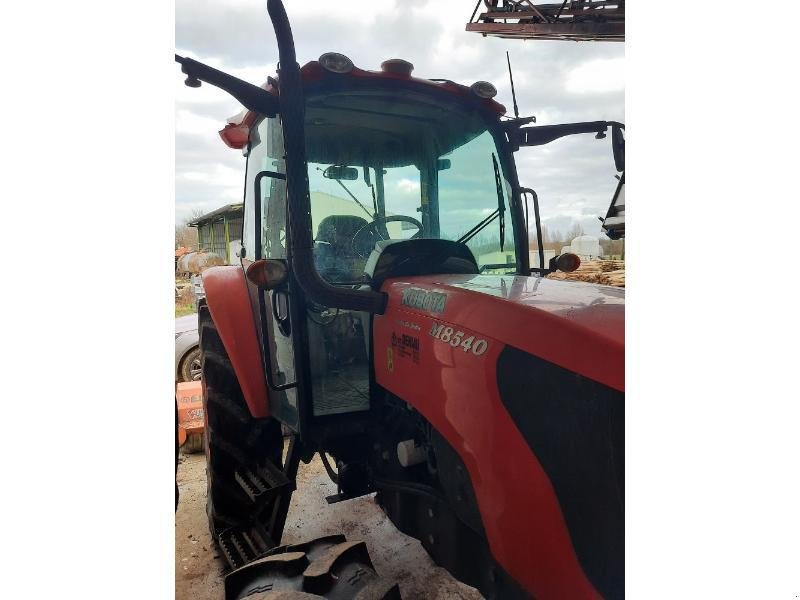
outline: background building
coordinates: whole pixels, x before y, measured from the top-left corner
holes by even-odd
[[[188,223],[189,227],[196,227],[198,232],[198,249],[214,253],[223,258],[228,265],[235,261],[241,246],[243,219],[243,207],[242,203],[227,205],[199,217]]]

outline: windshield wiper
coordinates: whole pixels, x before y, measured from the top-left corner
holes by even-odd
[[[464,234],[464,235],[455,242],[460,243],[465,243],[475,236],[479,232],[487,225],[493,221],[499,214],[498,210],[495,210],[489,215],[475,226]]]
[[[501,253],[504,249],[505,227],[505,203],[500,175],[499,165],[493,152],[491,156],[492,160],[498,201],[498,208],[457,240],[457,243],[464,243],[468,241],[489,224],[496,218],[499,217],[500,240],[500,247]]]
[[[335,180],[346,192],[350,196],[367,214],[371,218],[375,219],[375,215],[371,214],[369,211],[353,194],[340,180]]]
[[[369,211],[355,196],[339,179],[334,179],[345,191],[356,204],[362,208],[371,219],[375,219],[375,215],[369,212]],[[317,171],[322,171],[321,167],[316,167]]]
[[[500,247],[501,253],[504,249],[505,225],[505,204],[499,168],[497,160],[493,152],[492,154],[492,158],[498,202],[499,226],[500,232]]]

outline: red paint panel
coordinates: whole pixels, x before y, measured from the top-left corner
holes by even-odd
[[[537,599],[559,598],[586,599],[599,597],[578,563],[556,495],[548,478],[500,401],[496,380],[496,364],[504,343],[441,318],[401,307],[398,296],[389,284],[390,298],[386,314],[374,317],[375,372],[378,383],[412,405],[445,437],[463,460],[471,478],[492,554],[507,572]],[[464,332],[462,339],[472,336],[487,341],[486,351],[479,355],[434,338],[430,333],[434,322],[444,323]],[[417,337],[419,350],[413,353],[415,342],[401,336]],[[449,298],[445,312],[451,312]]]
[[[261,353],[243,269],[237,266],[216,266],[203,271],[203,281],[208,306],[244,395],[245,400],[252,416],[256,418],[268,417],[270,413]]]

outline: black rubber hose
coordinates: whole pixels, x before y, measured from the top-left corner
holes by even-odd
[[[378,478],[374,478],[373,482],[376,488],[404,493],[408,493],[427,497],[437,501],[447,502],[433,487],[413,482],[389,480]]]
[[[338,485],[339,481],[338,473],[336,473],[330,464],[327,455],[321,451],[317,454],[319,454],[324,467],[331,480]]]
[[[430,486],[414,482],[389,480],[377,478],[372,481],[377,488],[402,493],[407,493],[425,497],[441,503],[453,512],[454,508],[447,499]],[[480,536],[485,536],[483,532],[461,518],[455,511],[454,514],[462,524]]]

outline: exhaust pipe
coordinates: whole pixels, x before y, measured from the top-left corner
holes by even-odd
[[[279,100],[284,136],[284,145],[286,156],[286,180],[290,237],[287,252],[289,265],[301,287],[310,300],[321,305],[380,314],[384,311],[387,299],[385,294],[372,290],[359,290],[337,287],[326,282],[316,270],[313,258],[313,242],[304,129],[304,101],[300,70],[296,57],[292,33],[284,5],[280,0],[268,0],[267,8],[276,36],[279,53]]]

